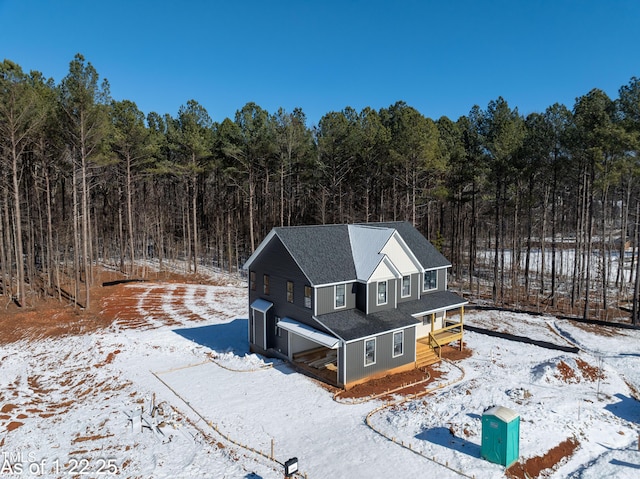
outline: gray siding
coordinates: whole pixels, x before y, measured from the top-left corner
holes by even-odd
[[[377,282],[368,283],[368,315],[379,311],[394,309],[396,304],[395,304],[397,289],[397,280],[393,279],[387,281],[387,304],[378,306],[377,303]]]
[[[346,345],[346,378],[341,382],[344,384],[362,379],[373,374],[379,373],[414,362],[415,360],[415,348],[416,342],[415,331],[415,327],[404,328],[404,354],[393,359],[393,332],[386,333],[376,336],[376,364],[364,367],[364,360],[365,354],[364,345],[365,339],[355,341]]]
[[[288,317],[315,327],[319,327],[312,320],[313,309],[304,307],[304,287],[310,283],[292,258],[277,236],[274,236],[270,242],[265,247],[262,253],[252,264],[250,270],[256,272],[256,288],[254,292],[249,287],[249,304],[259,298],[272,302],[274,306],[269,310],[270,314],[283,318]],[[287,302],[287,281],[294,281],[294,303]],[[263,294],[263,274],[268,274],[270,279],[270,294]],[[268,344],[268,347],[275,347],[275,344]],[[313,306],[313,293],[312,295],[312,308]]]
[[[437,289],[435,290],[424,292],[422,291],[424,279],[421,275],[420,280],[419,286],[420,290],[420,294],[428,294],[437,291],[446,291],[446,283],[448,271],[448,268],[442,268],[437,270]]]
[[[289,332],[283,329],[280,329],[280,337],[276,336],[275,349],[283,354],[288,356],[289,353],[288,348],[288,338]]]
[[[366,283],[361,283],[359,282],[355,284],[357,288],[356,299],[356,308],[363,312],[366,312],[367,298],[367,287]]]
[[[316,291],[317,299],[317,315],[325,314],[346,309],[352,309],[356,307],[356,294],[352,292],[353,283],[347,283],[345,286],[345,307],[336,309],[335,306],[335,286],[318,287]]]
[[[420,289],[422,285],[423,278],[421,273],[416,273],[411,275],[411,295],[408,297],[402,299],[402,280],[397,281],[397,297],[398,303],[408,301],[419,299],[420,295]]]
[[[438,270],[438,286],[437,291],[442,291],[446,290],[446,281],[448,268],[443,268]]]

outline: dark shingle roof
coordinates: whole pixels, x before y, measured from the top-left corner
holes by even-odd
[[[432,293],[426,294],[417,300],[398,303],[397,308],[404,313],[410,315],[421,313],[439,311],[450,309],[456,306],[467,304],[468,301],[454,293],[449,291],[437,291]]]
[[[348,225],[326,225],[283,227],[274,228],[274,231],[313,285],[320,285],[355,280],[357,276],[351,244]],[[389,222],[385,223],[366,223],[361,226],[395,228],[421,264],[426,269],[446,267],[452,264],[415,228],[409,222]]]
[[[393,228],[397,230],[402,238],[425,269],[448,267],[452,264],[408,221],[398,222],[375,223],[372,225]]]
[[[312,284],[316,285],[355,280],[356,274],[347,225],[323,225],[317,226],[280,227],[274,229],[277,235]]]
[[[320,315],[314,318],[321,324],[342,339],[348,341],[374,335],[393,330],[417,324],[417,320],[409,315],[398,310],[389,310],[366,315],[362,312],[356,309],[352,309]]]

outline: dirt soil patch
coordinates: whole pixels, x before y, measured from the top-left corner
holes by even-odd
[[[558,371],[556,375],[559,379],[561,379],[565,382],[569,383],[573,383],[577,382],[577,377],[575,371],[568,365],[562,360],[557,366]]]
[[[605,375],[600,368],[591,365],[585,361],[577,357],[575,361],[580,374],[565,362],[561,360],[557,367],[556,377],[568,383],[576,383],[581,381],[581,379],[592,382],[599,380],[605,379]]]
[[[594,382],[600,379],[601,380],[605,379],[605,376],[601,369],[593,366],[581,359],[577,358],[576,363],[582,374],[584,378],[589,381]]]
[[[32,298],[21,308],[12,302],[0,307],[0,329],[3,333],[0,337],[0,345],[12,343],[21,340],[33,340],[70,335],[88,334],[108,327],[117,319],[121,326],[132,328],[139,327],[148,327],[148,323],[140,315],[136,309],[139,299],[139,292],[126,286],[135,281],[117,271],[95,268],[95,283],[91,290],[91,309],[86,309],[81,305],[75,305],[68,299],[46,298],[42,299]],[[167,272],[149,272],[143,277],[135,278],[136,281],[160,284],[197,284],[222,285],[222,280],[218,281],[198,275],[189,275]],[[84,302],[84,284],[79,291]]]
[[[542,472],[548,469],[552,469],[558,465],[562,460],[571,456],[579,446],[579,442],[572,438],[564,441],[555,447],[551,449],[544,455],[531,458],[527,460],[523,463],[519,461],[506,470],[506,476],[511,479],[533,479],[539,477]]]

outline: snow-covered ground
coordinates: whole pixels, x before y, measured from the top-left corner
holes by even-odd
[[[185,284],[137,283],[125,286],[138,298],[134,311],[108,329],[95,334],[11,343],[0,348],[0,477],[64,477],[70,472],[115,473],[128,477],[283,478],[281,463],[294,456],[299,459],[300,469],[308,478],[453,477],[494,478],[504,477],[504,468],[480,459],[481,415],[491,405],[507,406],[520,414],[520,459],[539,456],[570,437],[581,443],[575,454],[547,476],[554,478],[634,478],[640,475],[639,427],[640,407],[629,386],[640,391],[640,331],[607,330],[606,335],[596,335],[581,326],[553,318],[491,312],[475,312],[465,315],[467,323],[564,345],[576,344],[583,350],[576,355],[467,332],[464,339],[474,355],[452,366],[443,362],[440,385],[448,385],[422,397],[386,407],[378,400],[355,404],[337,403],[329,391],[282,363],[247,353],[247,293],[240,285],[210,286]],[[595,379],[586,365],[594,366],[602,379]],[[133,328],[132,315],[140,317]]]
[[[633,251],[628,249],[622,258],[618,250],[611,250],[607,259],[607,276],[609,282],[615,282],[620,268],[622,268],[621,274],[628,284],[631,280],[631,264]],[[556,258],[555,270],[560,276],[571,277],[576,259],[576,253],[574,249],[559,249],[555,252]],[[540,272],[542,268],[543,255],[540,248],[532,248],[529,258],[530,262],[529,267],[531,272]],[[593,277],[601,277],[602,271],[602,254],[599,249],[592,252]],[[478,253],[478,263],[492,267],[495,251],[490,249],[481,249]],[[553,257],[550,240],[545,250],[544,257],[546,275],[550,274]],[[510,270],[514,256],[512,250],[506,249],[504,253],[505,270]],[[526,263],[526,249],[522,249],[520,256],[520,269],[524,270]],[[635,251],[636,257],[639,252]]]

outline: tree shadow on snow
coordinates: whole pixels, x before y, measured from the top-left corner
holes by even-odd
[[[640,465],[627,462],[616,459],[610,460],[610,464],[618,466],[622,466],[627,467],[634,469],[640,469]]]
[[[425,430],[415,436],[416,439],[428,441],[441,446],[461,452],[473,457],[480,457],[481,451],[480,446],[465,439],[452,435],[449,429],[444,427],[438,427]]]
[[[633,398],[632,398],[619,393],[614,396],[621,400],[616,403],[607,405],[604,409],[610,412],[620,418],[635,423],[637,423],[640,416],[640,402]]]
[[[243,356],[249,352],[248,333],[248,319],[242,319],[238,318],[228,323],[210,325],[192,328],[174,329],[173,332],[202,346],[212,349],[219,353],[231,352],[239,356]]]
[[[263,477],[257,474],[253,473],[249,473],[243,478],[246,479],[263,479]]]

